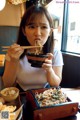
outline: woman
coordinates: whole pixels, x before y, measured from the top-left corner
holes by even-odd
[[[44,87],[46,83],[49,83],[51,87],[52,86],[59,86],[62,78],[62,73],[63,61],[61,52],[58,50],[52,48],[54,48],[53,33],[53,22],[51,17],[47,10],[43,7],[39,5],[34,5],[28,9],[27,10],[24,15],[21,21],[17,43],[12,45],[11,46],[8,50],[6,59],[5,70],[2,78],[4,83],[5,88],[6,87],[13,86],[17,83],[19,88],[20,88],[24,91],[28,90],[26,89],[39,88]],[[43,54],[47,54],[48,56],[43,64],[41,68],[32,67],[28,61],[26,54],[27,54],[28,50],[24,50],[21,46],[30,46],[30,45],[34,46],[36,42],[40,42],[40,43],[43,47]],[[31,48],[30,51],[28,52],[31,52]]]

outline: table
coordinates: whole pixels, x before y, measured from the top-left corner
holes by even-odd
[[[77,88],[62,88],[62,91],[67,94],[68,97],[74,102],[78,102],[80,106],[80,88],[79,87]]]
[[[74,89],[68,88],[61,88],[64,93],[66,93],[69,98],[74,102],[79,102],[79,106],[80,104],[80,88],[72,88]],[[28,118],[26,118],[26,114],[28,110],[27,110],[25,106],[26,106],[26,98],[25,93],[23,96],[22,92],[20,95],[22,104],[24,103],[24,107],[23,116],[23,120],[28,120]],[[78,111],[76,115],[64,118],[56,119],[57,120],[80,120],[80,114]],[[31,115],[29,112],[27,113]],[[29,118],[29,120],[30,120],[30,119]]]
[[[74,102],[78,102],[80,107],[80,88],[62,88],[62,91],[67,94],[68,97]],[[80,113],[78,111],[77,114],[74,116],[69,117],[65,118],[65,120],[80,120]],[[64,119],[63,117],[62,119],[58,119],[60,120],[64,120]]]

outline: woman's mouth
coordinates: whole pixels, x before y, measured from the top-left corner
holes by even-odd
[[[41,44],[41,39],[37,38],[36,40],[35,38],[35,43],[36,45]]]

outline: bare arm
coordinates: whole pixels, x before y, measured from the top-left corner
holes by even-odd
[[[19,63],[19,58],[20,56],[23,52],[23,50],[19,45],[15,44],[11,46],[8,51],[8,55],[10,59],[11,60],[7,60],[5,64],[5,68],[4,73],[2,77],[3,81],[5,87],[14,86],[15,82],[16,82],[16,78],[17,70]]]
[[[47,80],[51,86],[57,86],[55,87],[59,86],[60,83],[62,78],[62,70],[63,66],[56,66],[52,67],[52,60],[53,56],[50,52],[49,55],[48,59],[46,59],[45,64],[44,62],[42,67],[46,70],[46,72]]]
[[[16,78],[16,74],[18,65],[18,60],[17,62],[13,61],[8,62],[10,61],[6,61],[4,73],[2,77],[5,88],[6,87],[14,86]]]
[[[47,72],[47,80],[51,86],[57,86],[55,87],[59,86],[60,83],[62,78],[62,66],[58,67],[60,66],[55,66],[57,67],[54,67],[48,71]]]

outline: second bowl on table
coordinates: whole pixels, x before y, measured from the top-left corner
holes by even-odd
[[[6,102],[10,102],[16,99],[19,95],[19,89],[15,87],[7,87],[9,88],[4,88],[3,91],[2,89],[0,93],[2,97],[3,97]]]

